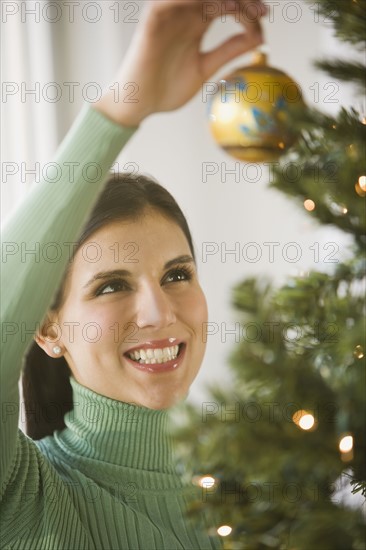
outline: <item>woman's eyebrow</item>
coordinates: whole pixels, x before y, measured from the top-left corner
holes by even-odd
[[[84,289],[88,287],[96,281],[99,280],[107,279],[114,276],[118,276],[120,277],[125,276],[130,276],[131,274],[132,273],[127,270],[121,270],[117,269],[119,270],[102,271],[95,274],[83,287]]]
[[[167,269],[177,264],[184,263],[195,263],[195,262],[192,256],[188,255],[181,255],[169,261],[164,265],[164,269]]]
[[[125,277],[131,276],[133,274],[127,270],[116,269],[118,270],[103,271],[96,273],[83,287],[84,289],[87,288],[96,281],[99,280],[107,279],[114,276]],[[188,255],[182,255],[168,261],[164,266],[164,269],[167,269],[175,265],[183,263],[196,263],[192,256]]]

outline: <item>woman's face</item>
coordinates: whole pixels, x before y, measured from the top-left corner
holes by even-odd
[[[47,351],[56,344],[60,346],[73,375],[78,382],[98,393],[114,399],[155,409],[167,408],[186,396],[190,386],[197,374],[205,352],[204,328],[207,320],[207,307],[205,297],[198,281],[196,269],[186,237],[178,225],[155,211],[149,211],[136,221],[113,222],[98,230],[76,253],[66,285],[64,303],[53,320],[58,331]]]

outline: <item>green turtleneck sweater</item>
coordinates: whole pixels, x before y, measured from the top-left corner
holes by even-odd
[[[193,493],[192,485],[184,482],[174,459],[169,424],[169,410],[158,411],[117,401],[96,393],[70,378],[73,391],[73,409],[65,415],[66,428],[38,441],[33,441],[18,428],[20,406],[18,385],[23,357],[57,290],[69,258],[70,248],[61,244],[75,242],[108,176],[109,169],[120,151],[137,128],[124,128],[114,123],[89,106],[85,106],[58,151],[55,159],[53,181],[50,166],[47,171],[47,180],[36,183],[4,227],[2,235],[1,318],[2,335],[1,354],[1,448],[0,461],[1,505],[0,546],[2,550],[117,550],[210,549],[222,547],[220,541],[209,536],[206,529],[191,525],[186,516],[187,504]],[[59,243],[58,261],[49,261],[47,251],[51,243]]]

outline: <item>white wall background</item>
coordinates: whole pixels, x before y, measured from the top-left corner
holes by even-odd
[[[234,174],[227,174],[225,184],[221,163],[225,163],[226,170],[234,170],[236,161],[218,149],[210,136],[206,116],[206,106],[200,93],[178,112],[154,115],[147,120],[123,151],[118,160],[121,170],[128,163],[135,163],[140,171],[151,174],[172,192],[186,214],[194,237],[198,259],[202,258],[206,242],[218,243],[219,250],[233,249],[238,242],[240,250],[249,242],[257,242],[262,250],[262,258],[253,264],[242,257],[237,264],[233,255],[228,255],[223,263],[219,253],[199,265],[200,278],[209,304],[210,322],[233,328],[236,316],[230,306],[230,294],[233,286],[247,276],[267,276],[278,284],[288,275],[306,274],[309,269],[332,269],[332,264],[323,263],[326,242],[335,242],[339,248],[335,258],[341,259],[346,253],[348,241],[344,235],[330,227],[317,227],[305,211],[280,193],[268,189],[269,171],[263,166],[260,179],[256,182],[254,167],[247,171],[247,180],[241,175],[237,182]],[[95,81],[101,88],[110,81],[127,47],[141,13],[143,2],[101,0],[97,2],[37,2],[27,1],[2,2],[2,78],[8,87],[2,103],[3,122],[2,127],[3,142],[2,215],[4,219],[32,184],[33,175],[25,175],[20,166],[21,161],[31,168],[37,160],[41,165],[48,162],[85,100],[92,99],[93,88],[87,84]],[[329,112],[336,112],[341,104],[348,105],[354,102],[350,89],[339,83],[329,88],[329,79],[313,68],[312,61],[322,55],[348,53],[346,48],[333,41],[329,27],[304,1],[267,1],[271,11],[263,23],[269,48],[269,63],[285,71],[298,81],[308,102],[318,101],[318,106]],[[230,376],[226,360],[235,343],[235,336],[228,334],[225,341],[220,329],[217,334],[208,338],[207,353],[199,376],[191,391],[191,399],[198,401],[206,398],[206,385],[215,381],[224,384]],[[241,28],[232,18],[215,22],[205,38],[204,49],[213,47]],[[303,257],[296,264],[285,260],[281,252],[288,242],[297,242]],[[212,77],[212,81],[219,79],[234,68],[250,62],[250,54],[238,58]],[[218,163],[219,171],[203,182],[202,172],[204,162]],[[35,100],[36,96],[22,97],[21,87],[34,88],[38,81],[40,89],[39,104]],[[48,87],[49,82],[57,82],[63,93],[58,101],[51,102],[52,88]],[[264,246],[264,242],[278,242],[273,263],[269,261],[268,247]],[[320,263],[314,263],[314,252],[309,248],[315,241],[319,243]],[[8,173],[11,161],[20,170],[11,177]],[[75,99],[70,102],[70,83],[75,83]],[[84,86],[89,97],[80,93]]]

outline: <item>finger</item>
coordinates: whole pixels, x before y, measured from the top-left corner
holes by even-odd
[[[232,37],[217,47],[209,52],[202,54],[202,63],[204,78],[206,79],[216,72],[222,66],[236,57],[243,54],[260,45],[263,43],[263,37],[259,23],[257,23],[257,32],[243,33],[236,35]]]

